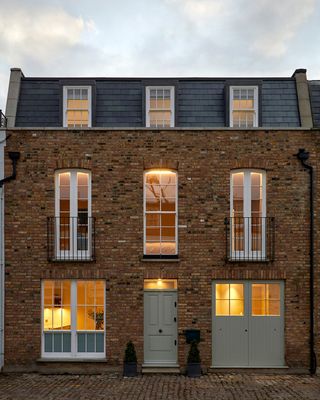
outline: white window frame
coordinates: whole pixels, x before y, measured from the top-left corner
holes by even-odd
[[[44,330],[44,281],[62,281],[62,279],[46,279],[41,281],[41,354],[42,358],[67,359],[73,358],[76,359],[86,358],[91,359],[105,359],[106,355],[106,297],[105,282],[102,278],[98,280],[104,282],[104,329],[99,331],[95,330],[77,330],[77,282],[84,279],[73,280],[71,279],[65,279],[71,282],[70,306],[71,308],[71,331],[67,330]],[[78,338],[77,333],[103,333],[104,337],[104,351],[99,353],[95,352],[78,352],[77,349],[78,345],[77,338]],[[44,337],[45,333],[68,333],[71,332],[71,352],[45,352],[45,342]],[[86,280],[90,282],[94,280]]]
[[[91,171],[84,169],[60,169],[55,171],[55,224],[54,222],[55,230],[55,258],[66,260],[75,258],[78,260],[90,260],[92,253],[92,236],[91,191]],[[78,218],[78,199],[77,172],[88,173],[88,250],[74,250],[77,246],[77,223],[76,228],[70,229],[70,250],[60,250],[60,204],[59,181],[59,175],[66,172],[70,174],[70,227],[73,225],[74,218]]]
[[[230,224],[230,253],[231,259],[248,259],[252,260],[256,259],[258,260],[266,258],[266,171],[258,169],[236,169],[231,171],[230,176],[230,220],[232,225],[233,199],[233,175],[237,173],[244,173],[243,188],[243,202],[244,232],[244,251],[232,251],[232,244],[233,236],[232,227]],[[252,251],[251,224],[251,173],[258,173],[262,175],[262,230],[261,234],[262,238],[262,251]],[[250,220],[247,220],[249,216]]]
[[[176,217],[175,222],[175,234],[176,252],[173,254],[161,254],[163,253],[155,254],[146,254],[146,217],[147,213],[146,206],[146,176],[148,172],[157,171],[155,167],[154,169],[145,170],[143,176],[143,210],[144,216],[143,214],[144,227],[143,231],[144,235],[143,240],[143,252],[144,256],[150,256],[150,257],[154,256],[155,258],[160,256],[164,258],[172,256],[178,256],[178,174],[177,170],[167,169],[167,171],[175,173],[176,177],[176,189],[175,193],[176,199],[176,209],[175,213]],[[162,211],[156,212],[153,213],[158,213],[163,214]],[[164,213],[173,213],[171,212],[163,212]]]
[[[78,86],[71,85],[67,86],[63,86],[63,127],[65,127],[71,129],[83,129],[87,127],[76,128],[78,127],[68,127],[67,120],[67,110],[68,112],[67,103],[67,99],[68,101],[67,95],[68,89],[87,89],[88,91],[88,127],[92,127],[92,90],[91,86]]]
[[[245,128],[237,127],[235,128],[242,129],[250,129],[258,127],[259,115],[258,93],[258,86],[230,86],[229,91],[229,115],[230,127],[234,127],[233,122],[233,111],[248,111],[253,112],[253,127],[249,127]],[[240,90],[242,89],[253,89],[254,91],[254,108],[252,109],[245,109],[233,110],[233,94],[234,90]]]
[[[147,86],[146,89],[146,127],[150,127],[150,92],[152,90],[170,90],[170,109],[171,113],[170,120],[170,128],[175,126],[175,90],[174,86]],[[166,129],[165,127],[161,128],[161,127],[152,129]],[[168,111],[168,109],[163,109],[163,111]],[[156,110],[161,111],[161,108]]]

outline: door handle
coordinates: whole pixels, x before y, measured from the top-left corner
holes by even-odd
[[[245,328],[245,332],[248,332],[247,328],[246,330]]]
[[[162,333],[162,329],[159,329],[159,333]]]

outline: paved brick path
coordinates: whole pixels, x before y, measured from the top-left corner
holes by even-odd
[[[297,399],[320,400],[320,377],[313,378],[306,375],[298,375],[210,374],[197,379],[192,379],[181,376],[140,376],[136,378],[122,378],[115,374],[78,376],[66,375],[48,375],[24,374],[22,375],[0,375],[0,399],[14,399],[32,400],[45,399],[49,400],[56,399],[96,400],[105,399],[137,400],[162,399],[168,400],[189,399],[239,400],[243,399],[266,400],[286,400]]]

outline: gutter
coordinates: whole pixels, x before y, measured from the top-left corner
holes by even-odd
[[[317,368],[317,362],[315,350],[314,331],[314,210],[313,205],[314,197],[313,167],[305,162],[309,159],[309,152],[305,151],[305,149],[299,149],[299,151],[296,155],[298,159],[301,163],[304,168],[308,171],[310,178],[310,189],[309,193],[310,209],[310,337],[309,341],[310,347],[310,366],[309,368],[310,374],[315,375]]]

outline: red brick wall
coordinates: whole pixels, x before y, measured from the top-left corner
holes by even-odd
[[[182,334],[185,328],[200,328],[203,341],[199,345],[204,366],[211,366],[211,303],[212,279],[285,279],[285,337],[286,361],[289,366],[309,366],[309,228],[308,175],[294,155],[302,147],[310,151],[312,164],[317,172],[316,150],[318,146],[317,132],[305,131],[201,131],[127,131],[111,130],[82,132],[58,130],[12,130],[6,150],[21,151],[17,179],[7,184],[5,190],[6,292],[5,365],[31,364],[41,356],[41,304],[40,285],[41,279],[102,278],[106,280],[106,317],[107,357],[111,364],[121,363],[126,342],[131,338],[136,345],[139,362],[143,362],[143,278],[178,278],[179,364],[185,365],[187,346]],[[267,172],[267,214],[276,218],[276,238],[275,259],[274,263],[225,263],[225,241],[224,218],[229,215],[230,169],[243,167],[265,168]],[[47,261],[47,239],[46,218],[54,215],[54,174],[56,167],[88,167],[92,172],[92,212],[96,219],[96,263],[51,263]],[[179,262],[141,262],[143,252],[143,170],[146,165],[160,166],[165,164],[178,165],[179,187],[179,224],[188,226],[179,230]],[[319,273],[317,269],[317,332],[319,332]],[[10,162],[6,155],[6,174],[10,173]],[[86,154],[91,154],[91,161],[86,160]]]

